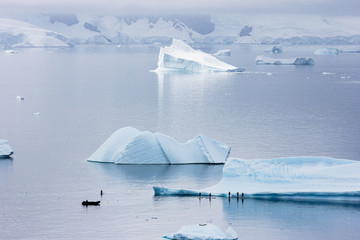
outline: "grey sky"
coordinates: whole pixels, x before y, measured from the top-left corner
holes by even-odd
[[[25,11],[70,12],[88,11],[89,12],[111,12],[123,14],[143,14],[200,13],[204,14],[211,13],[237,13],[241,14],[246,13],[272,13],[276,14],[291,13],[331,15],[355,15],[359,16],[360,0],[265,0],[173,0],[81,0],[0,0],[0,7],[2,11]]]

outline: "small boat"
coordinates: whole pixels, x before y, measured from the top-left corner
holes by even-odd
[[[82,204],[83,206],[96,205],[94,206],[100,205],[100,201],[91,201],[85,200],[87,201],[83,201]]]

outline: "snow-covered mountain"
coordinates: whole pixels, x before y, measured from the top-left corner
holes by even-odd
[[[189,43],[210,43],[233,44],[245,43],[268,44],[286,43],[291,44],[360,44],[360,17],[332,17],[326,18],[319,16],[291,15],[253,15],[249,16],[229,15],[217,15],[211,16],[207,15],[149,16],[104,16],[85,14],[30,14],[21,16],[9,15],[0,20],[0,45],[11,46],[66,46],[78,44],[169,44],[173,38],[181,39]]]

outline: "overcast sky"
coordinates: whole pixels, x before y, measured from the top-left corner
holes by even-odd
[[[204,14],[213,13],[237,13],[241,14],[246,13],[252,14],[257,13],[272,13],[276,14],[293,13],[309,14],[332,15],[351,15],[360,16],[360,0],[0,0],[0,7],[2,12],[7,11],[22,11],[27,10],[31,11],[64,12],[75,12],[84,11],[98,13],[110,12],[122,14],[143,14],[200,13]]]

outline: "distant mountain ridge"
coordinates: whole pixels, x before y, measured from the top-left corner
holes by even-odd
[[[274,15],[258,15],[246,16],[230,15],[224,16],[216,15],[212,16],[208,15],[139,16],[106,16],[83,14],[46,14],[42,13],[17,16],[10,15],[0,19],[0,45],[14,47],[42,47],[71,46],[79,44],[140,44],[161,45],[170,43],[173,38],[181,39],[189,43],[232,44],[246,43],[251,44],[287,44],[291,45],[308,44],[336,44],[340,45],[351,44],[360,44],[360,21],[360,17],[336,17],[324,18],[319,16],[287,15],[278,16]]]

